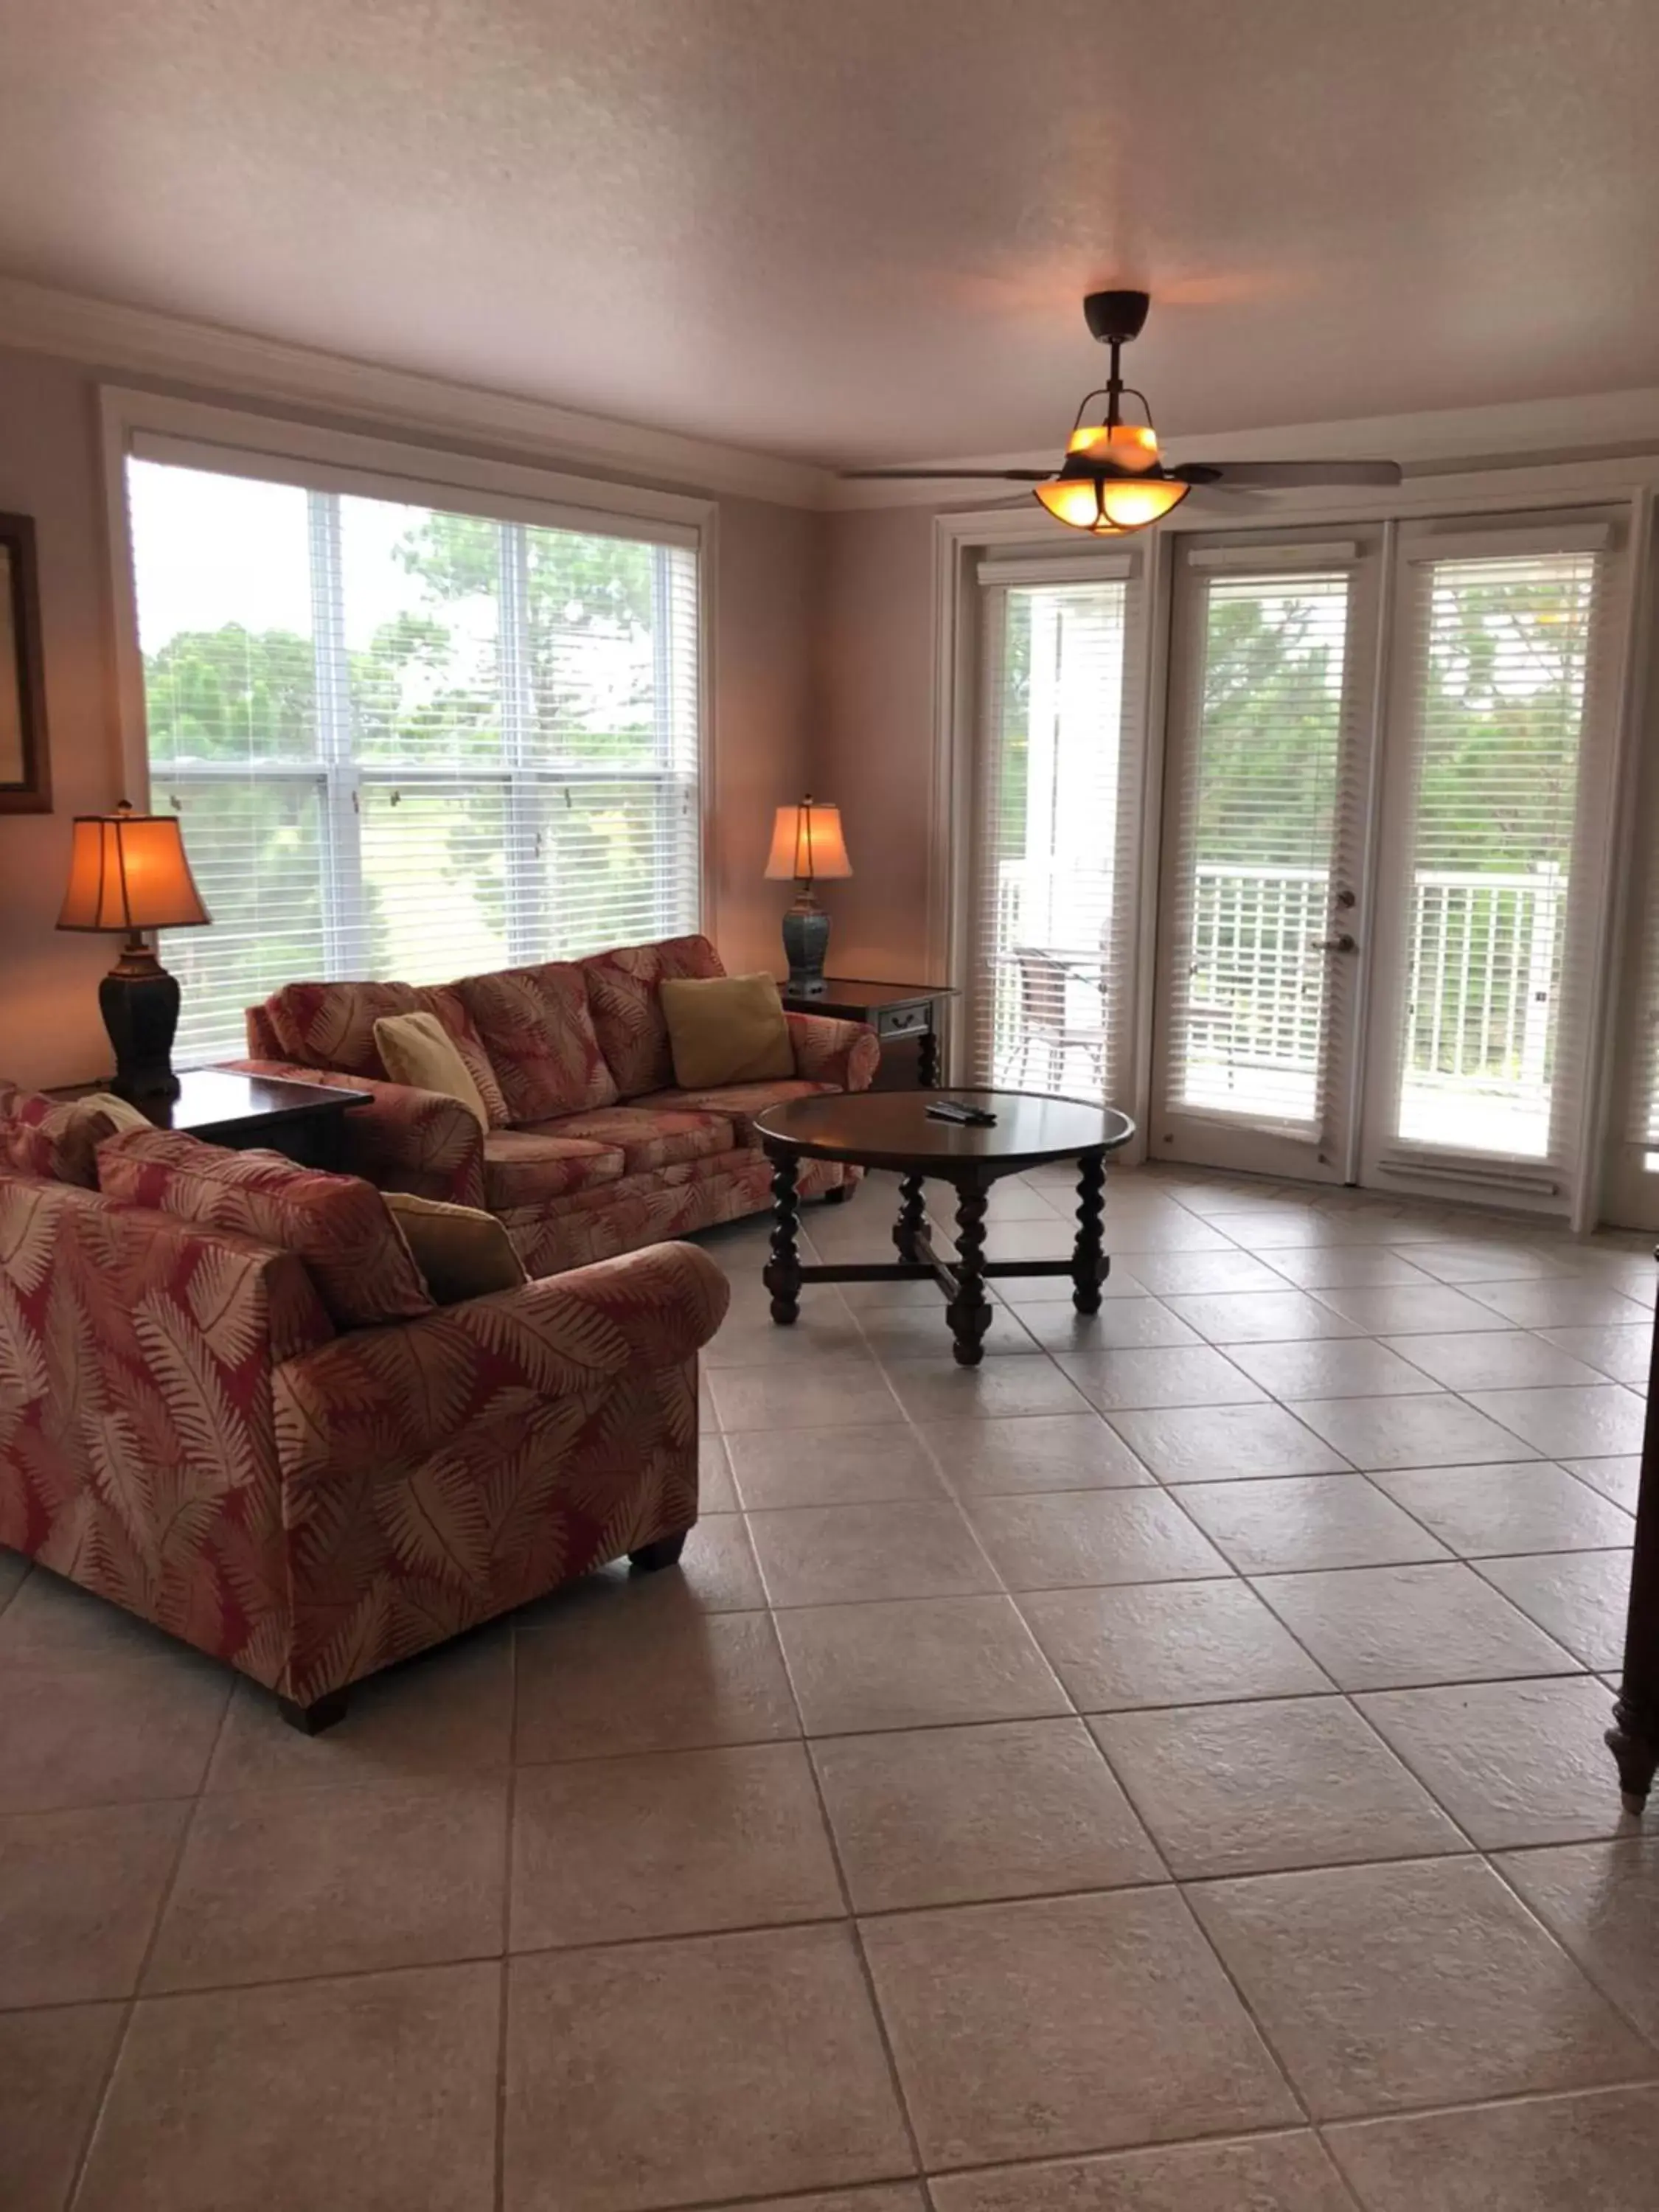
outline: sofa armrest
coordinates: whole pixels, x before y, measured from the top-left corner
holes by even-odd
[[[82,1586],[274,1686],[285,1666],[289,1586],[273,1394],[279,1361],[310,1357],[330,1340],[332,1329],[301,1261],[250,1239],[102,1198],[80,1188],[0,1175],[0,1327],[12,1372],[2,1407],[7,1448],[0,1453],[0,1542],[27,1553]]]
[[[587,1398],[628,1376],[631,1384],[656,1371],[684,1367],[717,1330],[730,1298],[727,1279],[706,1254],[684,1243],[665,1243],[462,1303],[411,1322],[349,1332],[283,1369],[276,1378],[276,1418],[286,1480],[301,1486],[363,1459],[416,1463],[454,1439],[474,1436],[502,1421],[527,1430],[556,1413],[560,1401]]]
[[[797,1076],[830,1085],[848,1092],[869,1088],[879,1063],[880,1048],[875,1031],[866,1024],[823,1016],[786,1012]]]
[[[225,1064],[240,1072],[368,1093],[370,1103],[353,1109],[343,1118],[344,1158],[348,1170],[381,1188],[478,1208],[483,1208],[483,1132],[474,1115],[453,1097],[407,1086],[307,1067],[279,1060],[245,1059]]]
[[[551,1376],[559,1363],[568,1363],[568,1381],[575,1386],[591,1374],[676,1365],[693,1358],[720,1328],[730,1302],[730,1283],[717,1264],[695,1245],[672,1242],[649,1246],[444,1310],[470,1339],[519,1364],[525,1376],[539,1370]]]

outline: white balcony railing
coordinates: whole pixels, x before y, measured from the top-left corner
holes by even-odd
[[[1409,965],[1398,1132],[1401,1136],[1537,1154],[1547,1150],[1557,984],[1566,916],[1567,878],[1556,870],[1508,873],[1422,869],[1413,882],[1407,939]],[[1196,868],[1182,1024],[1182,1091],[1188,1105],[1282,1120],[1314,1119],[1329,960],[1316,945],[1334,928],[1327,872],[1311,868],[1206,862]],[[1057,904],[1053,880],[1029,862],[1010,862],[1000,870],[996,921],[995,1064],[1004,1079],[1030,1060],[1026,1034],[1030,994],[1015,951],[1042,944],[1041,921]],[[1101,1020],[1096,981],[1085,974],[1066,986],[1066,1021]],[[1111,907],[1104,881],[1067,888],[1079,911],[1104,915]]]

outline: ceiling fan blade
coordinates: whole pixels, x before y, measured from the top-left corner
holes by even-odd
[[[1227,482],[1200,482],[1191,486],[1190,501],[1237,515],[1251,507],[1264,508],[1270,504],[1263,490],[1237,486]]]
[[[1172,477],[1194,483],[1218,483],[1243,489],[1322,485],[1396,485],[1403,480],[1401,465],[1389,460],[1332,460],[1297,461],[1242,461],[1182,465],[1170,471]]]
[[[1052,470],[978,469],[878,468],[843,470],[837,472],[842,480],[899,480],[902,481],[982,479],[1036,483],[1048,481],[1055,472]]]

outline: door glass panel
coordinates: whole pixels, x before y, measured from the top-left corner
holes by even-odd
[[[1588,552],[1427,563],[1419,589],[1417,687],[1412,703],[1413,798],[1395,1134],[1436,1149],[1544,1158],[1551,1153],[1585,696],[1597,556]]]
[[[1342,573],[1216,577],[1202,582],[1197,647],[1201,666],[1180,765],[1174,943],[1168,1103],[1179,1110],[1312,1130],[1322,1119],[1329,1013],[1334,873],[1344,780],[1345,684],[1349,606],[1349,578]]]
[[[986,722],[981,746],[971,912],[970,1058],[976,1079],[1002,1086],[1097,1097],[1112,1095],[1125,1080],[1133,959],[1134,850],[1138,838],[1139,757],[1126,757],[1126,634],[1130,585],[1118,581],[1006,588],[993,595]]]

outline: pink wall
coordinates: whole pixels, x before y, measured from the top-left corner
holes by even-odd
[[[113,939],[57,933],[53,927],[63,892],[73,814],[108,809],[120,796],[98,440],[93,386],[82,371],[34,357],[0,352],[0,507],[34,517],[39,558],[47,714],[55,810],[52,815],[0,815],[0,1075],[27,1082],[76,1080],[102,1075],[112,1063],[96,1000],[97,981],[115,957]]]
[[[817,710],[811,759],[815,794],[841,805],[854,877],[823,893],[832,916],[831,968],[837,973],[880,980],[945,981],[927,973],[927,846],[933,757],[933,520],[931,509],[896,508],[827,515],[824,589],[816,641]]]
[[[753,501],[726,499],[720,507],[715,640],[714,816],[710,833],[721,954],[732,970],[783,969],[779,925],[793,887],[763,878],[775,810],[809,787],[809,743],[814,709],[813,638],[826,516]]]
[[[0,817],[0,1076],[41,1085],[102,1078],[112,1062],[97,1005],[96,983],[114,957],[114,940],[56,933],[73,814],[106,810],[122,796],[96,391],[100,381],[154,384],[156,380],[100,373],[77,365],[0,349],[0,508],[34,517],[40,556],[46,697],[56,811],[50,816]],[[714,585],[714,754],[716,808],[711,859],[715,905],[709,920],[732,967],[779,966],[778,924],[791,889],[760,880],[772,808],[798,795],[805,782],[812,684],[810,634],[819,580],[824,517],[756,501],[726,497],[719,501]],[[234,392],[192,388],[191,397],[256,405]],[[506,450],[506,459],[548,461],[549,457]],[[455,442],[434,434],[427,442],[453,449]]]

